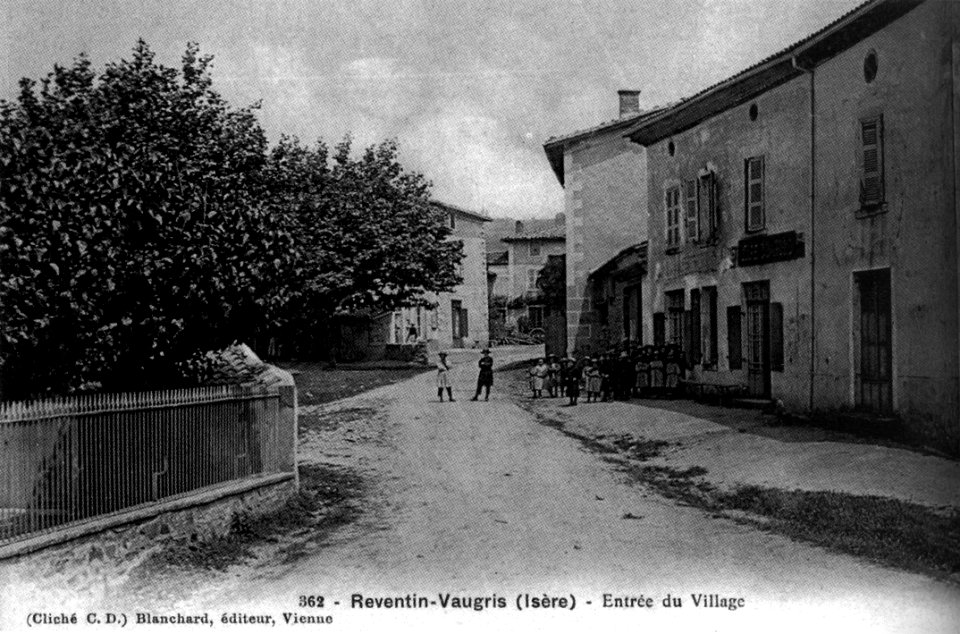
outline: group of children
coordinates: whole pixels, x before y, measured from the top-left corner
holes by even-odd
[[[544,398],[544,391],[551,397],[567,397],[570,405],[576,405],[582,391],[588,403],[612,400],[624,400],[634,397],[674,397],[679,393],[684,372],[684,364],[680,347],[675,345],[659,346],[635,346],[629,350],[613,351],[589,357],[560,359],[557,355],[539,359],[536,365],[529,370],[530,388],[534,398]]]

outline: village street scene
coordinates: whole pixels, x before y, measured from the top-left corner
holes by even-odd
[[[345,631],[581,631],[585,629],[696,632],[957,632],[960,620],[960,2],[945,0],[578,2],[174,2],[167,6],[98,0],[87,5],[17,0],[0,8],[0,517],[0,630],[311,629]]]

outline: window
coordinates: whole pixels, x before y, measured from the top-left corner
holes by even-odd
[[[764,156],[747,158],[745,164],[745,225],[748,232],[764,230],[765,224],[764,199]]]
[[[862,154],[860,178],[860,202],[862,207],[873,207],[881,205],[884,199],[883,148],[883,134],[882,117],[878,116],[873,118],[861,120],[861,146]]]
[[[684,290],[679,290],[666,293],[667,317],[669,330],[666,334],[666,343],[675,344],[682,347],[683,341],[684,319]]]
[[[537,290],[537,283],[538,271],[535,269],[528,269],[528,273],[527,288],[530,290]]]
[[[688,242],[696,242],[699,238],[699,221],[697,203],[697,184],[695,180],[688,180],[685,184],[685,200],[686,222],[686,238]]]
[[[705,367],[711,367],[715,368],[717,363],[717,341],[718,337],[717,326],[717,290],[714,285],[713,287],[706,287],[702,289],[703,316],[703,332],[702,336],[703,346],[703,357],[702,362]]]
[[[539,257],[541,253],[541,246],[538,242],[532,241],[528,243],[529,249],[529,256],[533,258]]]
[[[872,83],[876,77],[878,70],[878,59],[875,51],[871,50],[864,59],[863,69],[864,79],[867,83]]]
[[[741,307],[738,305],[727,307],[727,334],[728,362],[730,370],[738,370],[742,368],[742,338]]]
[[[681,192],[679,187],[671,187],[666,192],[666,239],[668,247],[677,247],[682,243],[681,224],[681,209],[680,198]]]
[[[544,306],[528,306],[528,316],[530,328],[543,328],[544,310]]]
[[[717,201],[717,180],[714,172],[708,172],[699,177],[698,184],[699,235],[701,240],[710,240],[714,238],[719,227],[719,211]]]

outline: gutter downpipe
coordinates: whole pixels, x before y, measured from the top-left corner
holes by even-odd
[[[954,216],[956,227],[956,231],[958,266],[958,298],[960,298],[960,162],[958,162],[958,152],[960,152],[960,39],[954,37],[952,42],[951,103],[952,125],[953,131],[952,149],[954,204]],[[960,439],[955,447],[954,451],[960,453]],[[960,306],[958,306],[958,328],[960,328]],[[958,356],[958,364],[960,364],[960,356]],[[960,416],[956,419],[960,422]]]
[[[808,410],[812,413],[814,409],[816,354],[815,291],[815,271],[816,203],[816,151],[815,82],[814,69],[801,66],[798,62],[797,55],[792,55],[791,60],[792,67],[809,75],[810,79],[810,182],[809,189],[810,211],[810,343],[809,390],[809,397]]]

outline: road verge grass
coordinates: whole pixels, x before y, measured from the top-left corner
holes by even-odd
[[[857,495],[835,491],[786,490],[752,485],[721,489],[709,481],[708,470],[700,466],[681,468],[659,464],[644,464],[661,455],[670,443],[629,434],[615,436],[591,435],[570,429],[566,421],[545,414],[533,400],[522,398],[520,390],[515,390],[518,404],[536,417],[538,421],[582,442],[584,446],[602,455],[603,459],[615,464],[635,482],[646,486],[665,497],[708,512],[714,516],[728,519],[893,568],[909,571],[960,584],[960,512],[955,509],[936,509],[892,498]]]

